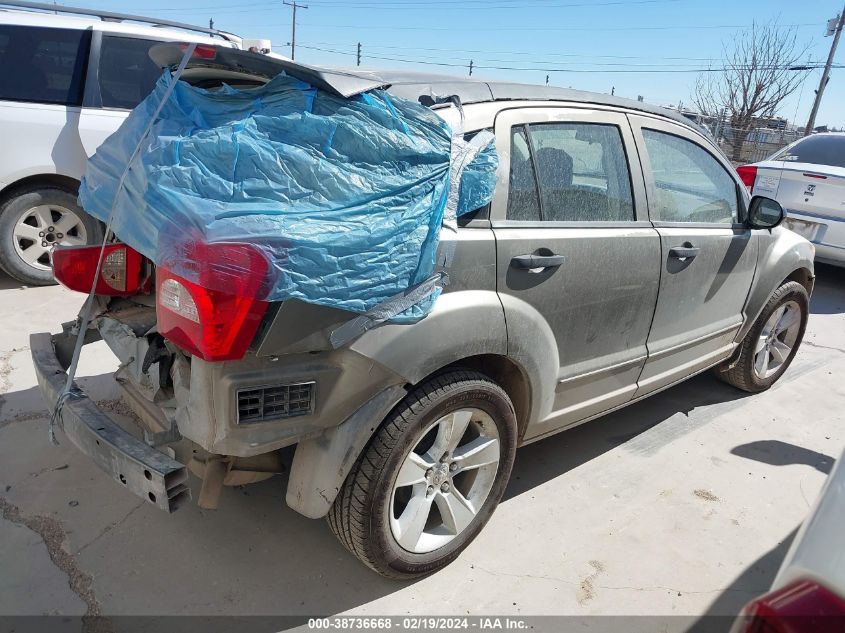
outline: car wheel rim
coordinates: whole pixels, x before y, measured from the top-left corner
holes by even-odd
[[[81,219],[75,212],[58,205],[41,205],[31,208],[23,213],[16,224],[13,233],[13,239],[16,253],[26,265],[38,270],[45,271],[51,270],[50,253],[57,244],[79,246],[87,244],[87,232]]]
[[[429,426],[404,460],[392,487],[390,510],[390,524],[392,534],[399,546],[408,551],[419,554],[433,551],[447,544],[467,529],[489,496],[496,478],[500,457],[500,443],[498,430],[492,418],[485,412],[475,408],[465,408],[444,415]]]
[[[801,308],[796,301],[788,301],[774,311],[766,322],[757,341],[754,352],[754,370],[757,377],[761,379],[768,378],[777,372],[789,358],[797,340],[802,320]]]

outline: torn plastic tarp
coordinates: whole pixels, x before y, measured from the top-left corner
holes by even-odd
[[[254,244],[268,259],[270,274],[259,298],[274,301],[292,298],[362,313],[431,277],[448,193],[452,130],[437,114],[418,103],[396,98],[379,89],[347,99],[324,92],[283,73],[259,88],[206,90],[178,81],[138,152],[120,191],[116,191],[122,173],[173,78],[166,71],[152,92],[90,159],[80,190],[80,203],[92,215],[106,222],[114,206],[112,229],[119,238],[155,262],[190,281],[197,281],[199,245],[232,242]],[[457,214],[467,213],[490,202],[496,179],[497,158],[492,144],[483,149],[463,172]],[[419,318],[430,309],[437,292],[403,314],[401,320]],[[229,274],[239,274],[237,261],[229,262]]]

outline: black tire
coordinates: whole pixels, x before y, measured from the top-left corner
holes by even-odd
[[[101,242],[103,233],[101,224],[82,210],[76,202],[77,194],[53,185],[43,185],[18,190],[0,203],[0,268],[19,281],[29,285],[50,285],[56,283],[49,265],[48,257],[43,256],[37,265],[31,265],[24,260],[16,248],[15,228],[33,208],[46,205],[60,207],[74,214],[84,228],[85,240],[86,244],[95,244]],[[60,244],[65,238],[54,238],[52,233],[50,237]],[[79,237],[78,226],[71,229]],[[32,242],[23,242],[23,247],[31,246]]]
[[[723,381],[746,392],[755,393],[769,389],[783,374],[791,363],[803,339],[809,313],[809,298],[806,290],[800,283],[792,281],[785,283],[774,292],[761,313],[741,343],[738,360],[732,368],[729,361],[716,368],[715,373]],[[755,346],[761,338],[766,323],[775,311],[787,302],[795,302],[800,308],[800,323],[796,338],[786,359],[771,375],[761,378],[755,370]]]
[[[497,506],[506,487],[512,468],[516,445],[517,426],[513,405],[504,390],[488,377],[478,372],[465,370],[451,370],[431,378],[414,389],[383,422],[345,481],[327,517],[330,528],[345,547],[365,564],[383,576],[401,579],[410,579],[431,573],[451,563],[477,535],[487,522]],[[445,545],[426,553],[414,553],[401,547],[392,532],[389,521],[394,482],[406,457],[421,440],[429,426],[452,411],[470,407],[483,411],[495,423],[500,447],[498,467],[489,494],[470,523]]]

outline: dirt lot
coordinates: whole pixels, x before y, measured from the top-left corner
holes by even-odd
[[[520,450],[509,490],[489,526],[456,563],[444,571],[411,585],[376,577],[345,552],[322,522],[305,519],[284,506],[284,479],[276,478],[249,488],[225,489],[219,511],[204,511],[190,505],[169,516],[120,489],[59,434],[60,446],[48,443],[46,415],[35,384],[27,346],[29,332],[52,329],[75,316],[83,296],[57,287],[24,289],[5,276],[0,281],[0,614],[333,614],[345,612],[364,614],[679,614],[734,613],[749,598],[767,589],[793,536],[845,441],[845,271],[820,266],[807,336],[795,362],[775,389],[750,397],[704,374],[632,407]],[[117,390],[110,376],[117,363],[100,343],[84,353],[80,384],[95,398],[120,414]]]

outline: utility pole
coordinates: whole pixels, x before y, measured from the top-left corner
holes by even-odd
[[[469,67],[469,76],[472,76],[474,63],[473,60],[470,60]]]
[[[361,55],[362,47],[360,42],[358,42],[357,47],[357,66],[361,66]]]
[[[209,29],[214,29],[214,25],[213,18],[210,18],[209,21]]]
[[[291,50],[291,59],[294,60],[295,58],[296,30],[296,12],[298,8],[307,9],[307,5],[299,4],[294,0],[290,2],[283,0],[283,4],[292,7],[292,30],[290,46]]]
[[[815,121],[824,91],[829,78],[831,68],[840,36],[845,24],[845,6],[839,16],[839,17],[830,51],[820,82],[819,87],[816,91],[816,95],[807,124],[804,131],[804,136],[810,135],[815,127]]]
[[[547,73],[545,80],[545,84],[548,85],[549,83],[549,76]]]

